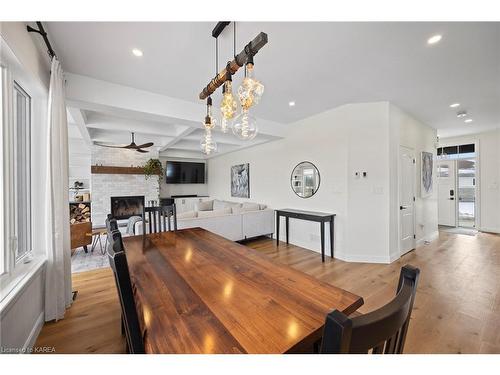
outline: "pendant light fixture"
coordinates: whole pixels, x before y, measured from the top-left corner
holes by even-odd
[[[237,110],[237,101],[232,92],[232,81],[230,73],[228,73],[229,76],[223,86],[223,95],[220,107],[221,113],[222,115],[220,128],[223,133],[227,133],[228,130],[231,126]]]
[[[226,66],[226,81],[223,86],[223,95],[220,107],[221,113],[222,115],[220,128],[223,133],[227,133],[228,130],[231,126],[237,110],[237,101],[233,94],[232,89],[232,76],[230,70],[230,62],[228,62]],[[236,54],[236,22],[233,22],[233,58]]]
[[[217,152],[217,145],[216,141],[212,138],[212,129],[214,129],[216,125],[216,119],[212,115],[212,101],[211,97],[207,97],[207,110],[204,123],[203,124],[205,130],[205,134],[200,143],[201,150],[204,154],[209,155]]]
[[[238,90],[238,94],[242,110],[241,114],[234,120],[233,130],[233,134],[242,140],[251,140],[255,138],[258,133],[258,129],[257,122],[254,116],[250,115],[249,111],[251,107],[257,104],[262,96],[264,91],[264,85],[254,78],[253,72],[254,68],[253,56],[250,56],[245,66],[245,77],[241,85]]]
[[[241,85],[238,89],[238,94],[242,110],[248,110],[259,102],[264,92],[264,85],[254,78],[254,66],[253,57],[251,56],[248,60],[245,66],[245,77]]]
[[[236,26],[233,21],[233,60],[229,61],[224,69],[218,73],[218,37],[224,29],[230,22],[217,22],[212,32],[212,36],[216,39],[215,53],[216,65],[216,75],[199,94],[200,99],[207,99],[207,114],[203,124],[205,131],[204,136],[200,143],[201,148],[204,154],[209,155],[217,152],[217,144],[213,138],[212,131],[215,127],[216,121],[212,113],[212,100],[210,95],[216,91],[218,87],[223,86],[222,99],[220,104],[221,118],[220,129],[225,134],[230,127],[234,135],[242,140],[251,140],[255,138],[258,132],[257,121],[255,117],[250,114],[250,108],[258,104],[264,92],[264,85],[254,77],[254,56],[267,42],[267,34],[260,32],[253,40],[248,43],[240,53],[236,54]],[[238,101],[233,94],[232,87],[232,77],[243,65],[245,70],[245,76],[241,85],[238,89]],[[241,113],[235,117],[239,102],[241,106]]]
[[[254,116],[250,115],[249,110],[247,109],[242,109],[242,113],[235,118],[234,123],[232,127],[233,134],[237,137],[242,140],[251,140],[255,138],[258,132],[257,122]]]

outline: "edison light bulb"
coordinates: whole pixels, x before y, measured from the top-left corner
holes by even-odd
[[[252,63],[246,63],[245,69],[246,75],[241,85],[238,89],[238,94],[241,106],[244,110],[248,110],[251,107],[259,102],[264,92],[264,85],[254,78],[253,74],[254,66]]]
[[[213,129],[216,125],[217,120],[215,118],[212,114],[212,102],[210,97],[207,103],[207,114],[203,123],[204,128],[207,129]]]
[[[222,114],[221,125],[221,132],[226,133],[231,124],[231,122],[234,117],[236,113],[237,107],[237,102],[232,92],[232,82],[227,80],[224,84],[223,97],[221,102],[220,109]]]
[[[236,117],[232,129],[234,135],[243,140],[250,140],[254,139],[258,132],[257,123],[256,118],[249,114],[248,110],[243,110],[241,114]]]
[[[206,128],[205,133],[205,137],[201,140],[200,145],[201,149],[204,154],[209,155],[217,152],[217,144],[213,138],[212,137],[211,129]]]

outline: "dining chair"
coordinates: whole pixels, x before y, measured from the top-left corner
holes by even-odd
[[[128,352],[132,354],[140,354],[145,353],[143,338],[135,303],[132,285],[131,281],[126,257],[120,232],[114,232],[116,238],[108,249],[108,255],[111,267],[114,274],[122,312],[122,320],[125,330]]]
[[[166,231],[171,231],[173,225],[173,230],[176,231],[177,227],[176,207],[174,202],[174,204],[167,206],[144,207],[143,212],[143,234],[146,234],[146,227],[148,227],[150,233],[156,233]]]
[[[110,233],[114,231],[119,229],[118,228],[117,220],[113,218],[114,217],[110,214],[108,214],[106,219],[105,222],[106,228],[109,234]]]
[[[401,270],[395,298],[391,302],[372,312],[351,318],[336,309],[327,315],[324,328],[320,353],[331,354],[342,353],[402,354],[411,314],[416,293],[420,270],[410,265],[405,265]]]

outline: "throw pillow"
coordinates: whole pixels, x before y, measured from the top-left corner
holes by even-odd
[[[177,215],[177,219],[187,219],[196,218],[197,216],[197,212],[195,211],[188,211],[186,212],[178,213]]]
[[[260,209],[260,205],[256,203],[255,203],[246,202],[242,204],[242,211],[257,211]]]
[[[213,205],[214,201],[212,200],[208,200],[210,201],[206,201],[196,202],[194,206],[195,211],[212,211],[213,209]]]
[[[231,214],[231,208],[229,207],[226,208],[218,210],[206,211],[199,211],[198,214],[198,218],[211,217],[227,215]]]

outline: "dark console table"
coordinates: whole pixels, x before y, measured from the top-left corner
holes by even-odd
[[[330,225],[330,240],[331,256],[333,259],[334,247],[334,222],[335,214],[319,212],[306,211],[291,209],[281,209],[276,211],[276,235],[277,245],[279,245],[280,217],[285,217],[286,229],[286,243],[289,244],[289,219],[292,218],[302,220],[312,221],[320,223],[321,245],[321,250],[322,262],[324,262],[325,254],[325,247],[324,242],[325,233],[324,226],[327,221]]]

